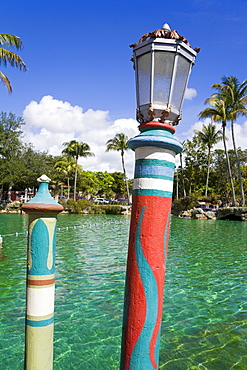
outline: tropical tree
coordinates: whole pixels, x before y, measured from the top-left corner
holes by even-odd
[[[230,122],[231,120],[231,127],[232,141],[238,169],[238,175],[240,184],[241,200],[241,205],[244,206],[245,204],[245,200],[241,170],[237,147],[235,142],[234,125],[238,116],[247,116],[247,111],[246,107],[247,103],[247,95],[246,97],[247,89],[247,80],[244,80],[241,84],[236,77],[231,76],[227,77],[225,76],[221,79],[223,84],[216,84],[212,85],[212,88],[216,89],[217,93],[213,94],[213,96],[223,100],[227,106],[229,117]]]
[[[67,186],[68,190],[67,199],[71,198],[70,197],[70,178],[73,171],[74,173],[76,165],[75,160],[74,158],[67,156],[61,156],[63,157],[58,157],[55,163],[54,169],[60,174],[65,175],[67,179]]]
[[[222,136],[227,163],[228,172],[232,193],[232,200],[234,207],[236,204],[235,190],[234,188],[231,170],[230,164],[229,157],[226,144],[226,139],[225,130],[227,122],[230,118],[229,112],[229,108],[228,107],[223,99],[220,99],[216,96],[212,96],[206,100],[205,103],[209,103],[211,107],[205,109],[199,113],[199,118],[206,118],[211,117],[213,121],[222,123]]]
[[[8,187],[9,194],[15,181],[21,174],[16,172],[18,172],[20,168],[20,159],[23,146],[21,142],[21,134],[22,136],[21,126],[25,123],[21,117],[17,117],[12,113],[1,112],[0,115],[0,184],[5,187]]]
[[[80,189],[83,193],[87,193],[87,195],[93,195],[93,196],[97,195],[100,188],[99,178],[97,176],[97,172],[87,171],[83,171],[81,175],[78,178],[78,184]]]
[[[98,180],[99,186],[98,193],[100,196],[104,196],[108,198],[112,198],[114,194],[112,188],[112,187],[114,183],[114,179],[112,175],[110,173],[98,171],[97,173],[96,171],[96,176]]]
[[[2,47],[0,47],[0,62],[1,62],[6,66],[8,65],[20,68],[20,70],[26,71],[27,69],[26,65],[20,56],[13,52]],[[8,34],[0,33],[0,46],[15,47],[17,50],[22,48],[22,42],[20,38],[14,35]],[[12,92],[12,89],[10,81],[5,74],[1,71],[0,72],[0,79],[4,84],[9,92]]]
[[[114,179],[114,183],[113,184],[112,189],[115,194],[116,198],[120,198],[123,197],[126,190],[126,186],[124,174],[123,172],[113,172],[115,173],[111,173],[111,175]],[[129,180],[128,182],[129,192],[130,190],[130,181],[132,180]]]
[[[107,145],[106,152],[107,152],[111,150],[118,151],[120,151],[121,154],[122,166],[123,171],[125,180],[127,193],[128,199],[130,202],[130,198],[128,182],[126,173],[124,159],[124,155],[125,151],[129,149],[128,146],[128,136],[123,133],[118,133],[113,137],[115,138],[109,139],[106,143],[106,147]]]
[[[214,193],[215,193],[221,196],[222,200],[227,198],[231,197],[231,187],[229,190],[229,177],[228,173],[227,162],[224,149],[215,149],[212,154],[213,159],[211,167],[210,172],[211,183],[213,184]],[[231,164],[231,170],[232,168],[232,162]],[[229,155],[229,160],[231,159]]]
[[[76,200],[76,187],[77,181],[78,165],[78,161],[79,157],[84,157],[95,156],[93,155],[95,154],[90,151],[90,147],[87,143],[79,142],[75,140],[72,140],[69,142],[62,143],[65,147],[62,152],[62,153],[67,155],[70,157],[74,158],[76,162],[75,167],[74,189],[74,200]]]
[[[199,140],[198,136],[194,136],[191,140],[187,140],[183,142],[183,151],[185,155],[185,160],[184,158],[185,166],[183,173],[184,181],[185,181],[189,196],[192,196],[192,193],[201,193],[204,185],[205,172],[206,154],[205,155],[206,149],[205,145]]]
[[[206,182],[205,195],[207,198],[208,192],[208,185],[210,169],[211,157],[211,151],[214,145],[218,143],[222,139],[222,135],[221,131],[216,129],[216,126],[212,123],[214,122],[210,122],[208,125],[204,124],[201,131],[197,130],[194,131],[197,135],[200,141],[207,146],[208,153],[207,156],[207,173]]]

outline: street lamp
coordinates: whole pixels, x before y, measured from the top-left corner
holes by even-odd
[[[165,268],[167,258],[174,171],[175,165],[175,155],[182,151],[182,146],[173,136],[175,128],[181,118],[181,108],[191,69],[199,49],[192,49],[187,40],[175,31],[171,31],[166,23],[163,28],[144,35],[137,44],[133,44],[133,58],[136,75],[137,107],[137,120],[139,124],[140,134],[129,141],[129,147],[135,151],[135,169],[132,199],[132,211],[130,229],[125,291],[121,359],[121,370],[153,370],[158,368],[159,342],[163,307]]]
[[[136,76],[137,115],[137,120],[140,124],[154,120],[177,122],[181,117],[181,109],[185,92],[192,66],[195,60],[198,49],[192,49],[187,40],[175,31],[171,31],[169,26],[166,22],[161,29],[146,34],[141,38],[137,44],[133,44],[133,59]]]

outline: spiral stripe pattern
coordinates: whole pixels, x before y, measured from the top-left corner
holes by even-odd
[[[160,140],[156,140],[157,129],[155,133],[147,132],[141,133],[142,138],[134,138],[134,144],[129,146],[134,147],[136,156],[134,184],[132,198],[132,216],[131,220],[126,279],[125,301],[122,346],[121,370],[153,370],[158,369],[158,361],[164,290],[165,266],[167,257],[169,233],[171,201],[173,186],[173,179],[175,163],[175,154],[180,151],[181,147],[179,143],[175,151],[176,141],[172,140],[174,150],[170,149],[170,141],[166,149],[164,141],[159,145]],[[164,139],[166,135],[159,135]]]
[[[144,253],[141,242],[141,230],[143,215],[144,217],[145,206],[143,206],[137,230],[136,247],[136,256],[137,266],[140,273],[140,277],[143,287],[145,298],[145,305],[146,303],[145,312],[146,312],[145,321],[137,341],[133,350],[132,357],[135,358],[137,352],[138,354],[144,344],[145,348],[149,348],[153,332],[157,321],[158,305],[158,294],[157,283],[154,275],[148,261],[147,260]],[[149,353],[148,352],[143,354],[143,359],[142,366],[145,366],[145,370],[146,369],[152,368],[152,365]],[[154,357],[153,353],[151,357]]]

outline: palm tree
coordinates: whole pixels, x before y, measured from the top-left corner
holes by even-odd
[[[61,153],[66,154],[70,157],[74,158],[76,162],[75,165],[75,170],[74,189],[74,200],[76,200],[76,187],[77,181],[78,165],[78,161],[79,157],[84,157],[95,156],[93,155],[95,154],[90,151],[90,147],[87,143],[79,142],[75,140],[71,140],[70,142],[66,142],[62,144],[66,147],[65,148]]]
[[[54,166],[57,172],[64,174],[67,178],[67,182],[68,192],[67,199],[69,199],[70,195],[70,176],[73,170],[74,172],[75,168],[75,162],[74,158],[64,156],[59,158],[58,159],[55,163],[55,166]]]
[[[214,145],[218,143],[222,138],[222,134],[220,130],[217,130],[215,125],[214,125],[212,121],[208,126],[204,124],[203,125],[202,130],[203,131],[195,130],[195,132],[198,136],[200,141],[207,146],[208,151],[207,160],[207,175],[206,180],[205,197],[207,197],[208,189],[208,185],[210,169],[211,155],[211,151]]]
[[[128,146],[128,136],[122,133],[119,133],[115,135],[114,138],[110,139],[106,142],[107,147],[106,150],[107,152],[111,150],[119,151],[121,152],[122,166],[125,180],[127,193],[128,199],[128,201],[130,201],[130,197],[128,184],[125,167],[124,158],[124,152],[129,149]]]
[[[236,160],[238,171],[238,175],[240,184],[241,200],[241,205],[244,206],[245,204],[245,199],[243,185],[241,169],[240,162],[236,145],[235,139],[234,128],[234,124],[236,120],[239,115],[247,116],[247,111],[246,107],[247,103],[247,95],[246,97],[247,89],[247,79],[240,83],[237,78],[232,76],[226,77],[225,76],[221,79],[223,84],[214,84],[211,88],[215,88],[218,92],[212,95],[222,99],[223,99],[228,106],[229,114],[229,119],[231,122],[231,127],[232,141]]]
[[[26,71],[27,69],[26,65],[20,56],[13,52],[0,47],[0,62],[2,62],[5,66],[8,64],[12,66],[20,68],[20,70]],[[14,35],[0,33],[0,45],[3,46],[12,46],[16,48],[17,50],[22,48],[22,42],[20,38]],[[0,79],[4,84],[9,92],[12,92],[12,89],[10,81],[4,73],[0,71]]]
[[[222,136],[224,147],[227,162],[227,166],[230,183],[232,192],[232,202],[235,207],[236,203],[235,190],[234,188],[231,170],[228,152],[227,148],[226,143],[225,129],[227,121],[228,120],[230,119],[228,110],[226,109],[228,108],[225,103],[224,100],[220,99],[216,96],[212,96],[214,97],[208,98],[204,103],[208,103],[212,106],[211,107],[205,109],[199,113],[199,118],[206,118],[211,117],[213,121],[218,122],[222,122]]]

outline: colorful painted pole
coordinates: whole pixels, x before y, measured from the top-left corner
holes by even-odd
[[[159,346],[164,290],[165,268],[168,248],[171,202],[175,161],[175,155],[182,150],[181,144],[172,136],[175,131],[174,127],[167,123],[162,123],[153,121],[139,126],[141,133],[136,137],[130,140],[129,147],[135,151],[135,175],[132,199],[132,210],[126,278],[121,361],[121,370],[152,370],[158,368]]]
[[[55,257],[56,235],[56,226],[57,214],[63,210],[63,207],[56,202],[51,196],[48,189],[48,184],[50,180],[47,176],[43,175],[38,180],[40,184],[38,192],[32,200],[22,206],[22,208],[29,216],[28,244],[27,259],[27,277],[26,300],[26,326],[25,349],[25,370],[51,370],[53,367],[53,344],[54,322],[54,304],[55,282]]]

